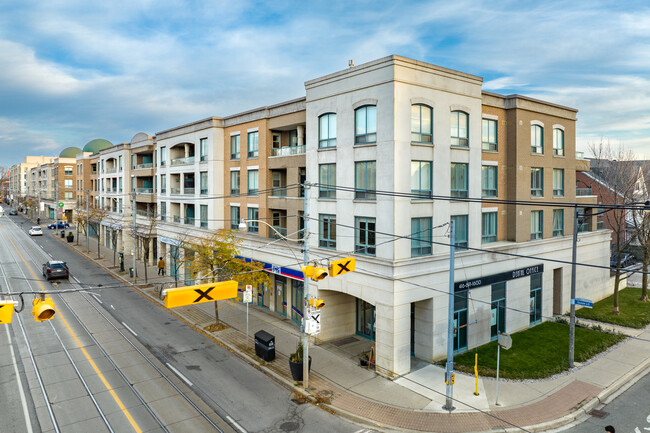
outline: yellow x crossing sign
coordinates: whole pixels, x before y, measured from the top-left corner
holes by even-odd
[[[15,302],[13,301],[2,300],[0,303],[0,324],[5,323],[11,323],[13,315]]]
[[[329,269],[329,276],[335,277],[349,272],[353,272],[355,269],[355,258],[347,257],[342,259],[330,262]]]
[[[181,287],[167,290],[164,302],[166,308],[172,308],[182,306],[233,298],[237,297],[237,292],[238,282],[233,280],[223,282],[211,283],[198,285]]]

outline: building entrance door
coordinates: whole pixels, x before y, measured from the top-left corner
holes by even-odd
[[[275,312],[280,314],[286,317],[286,289],[287,283],[286,278],[275,274]]]

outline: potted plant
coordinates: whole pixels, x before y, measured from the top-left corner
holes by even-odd
[[[364,352],[359,355],[360,366],[365,367],[367,367],[369,362],[369,352]]]
[[[74,241],[74,235],[72,231],[70,231],[67,236],[67,242],[71,243],[72,242]]]
[[[290,367],[292,378],[296,381],[303,381],[303,345],[300,339],[297,344],[296,351],[290,355],[289,360]],[[308,363],[308,369],[310,372],[311,363],[312,359],[310,355]]]

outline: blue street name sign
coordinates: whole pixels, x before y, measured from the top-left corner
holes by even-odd
[[[578,306],[581,306],[589,308],[593,308],[593,301],[583,298],[577,298],[573,300],[572,299],[572,303]]]

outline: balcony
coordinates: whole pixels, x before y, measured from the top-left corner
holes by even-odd
[[[136,188],[135,191],[138,194],[152,194],[153,192],[153,188]]]
[[[172,187],[171,189],[170,187],[170,194],[173,195],[180,195],[181,193],[181,188],[175,187],[177,188]]]
[[[117,167],[108,167],[103,171],[107,174],[110,174],[118,172],[117,171]]]
[[[172,159],[171,162],[171,166],[183,165],[194,164],[195,160],[195,159],[196,158],[193,156],[189,157]]]
[[[156,216],[153,212],[149,212],[144,210],[136,210],[136,214],[137,216],[141,216],[149,219],[154,217]]]
[[[588,188],[576,188],[576,196],[589,196],[593,195],[592,192],[592,188],[590,187]]]
[[[184,188],[183,191],[183,195],[194,195],[195,193],[195,188],[191,187],[193,188]]]
[[[180,215],[174,215],[172,218],[174,223],[179,223],[181,222],[181,218]]]
[[[193,217],[185,217],[184,220],[184,224],[187,225],[195,225],[195,218]]]
[[[143,164],[138,164],[133,168],[138,169],[148,169],[153,168],[153,163],[141,163]]]
[[[272,156],[290,156],[304,154],[306,153],[306,145],[302,145],[298,146],[288,146],[277,148],[272,149]]]

